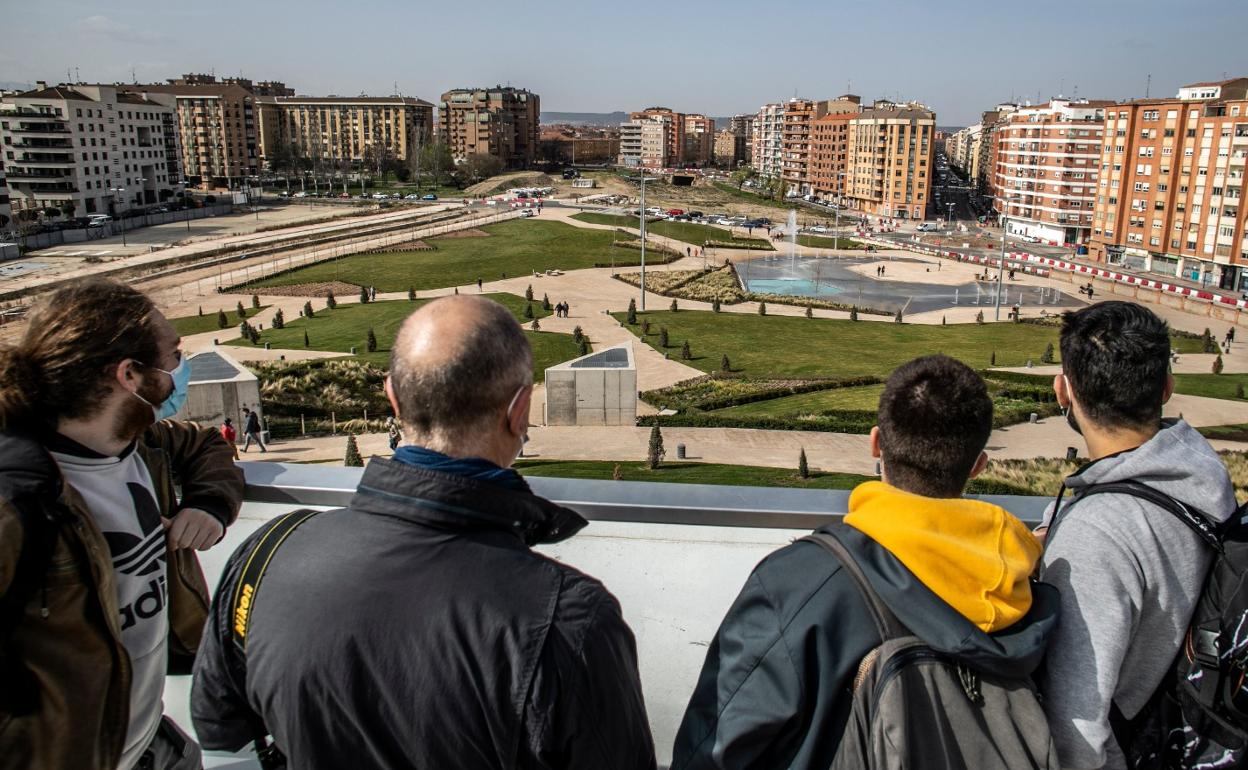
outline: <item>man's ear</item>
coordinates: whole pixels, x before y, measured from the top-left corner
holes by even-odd
[[[1173,374],[1167,373],[1166,381],[1163,389],[1162,400],[1163,404],[1168,403],[1174,392],[1175,384],[1175,380]]]
[[[529,423],[532,396],[534,388],[531,384],[522,389],[518,394],[509,412],[505,417],[508,429],[513,435],[522,436],[526,434]]]
[[[117,364],[114,374],[116,382],[124,389],[133,393],[137,392],[141,381],[135,366],[133,359],[125,359]]]
[[[870,432],[869,437],[870,455],[877,460],[881,458],[882,454],[880,446],[880,430],[878,426],[873,426]]]
[[[1064,409],[1069,407],[1071,401],[1067,386],[1067,381],[1063,374],[1060,373],[1054,376],[1053,386],[1058,404]]]
[[[395,395],[391,379],[388,375],[384,382],[384,391],[396,417],[396,421],[401,422],[401,417],[397,399]]]
[[[985,470],[989,461],[989,458],[986,451],[981,451],[968,477],[968,480],[975,478],[982,474]]]

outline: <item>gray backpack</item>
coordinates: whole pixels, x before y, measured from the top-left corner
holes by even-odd
[[[849,551],[832,534],[816,533],[805,538],[822,546],[840,561],[854,581],[870,610],[883,642],[862,659],[852,685],[853,701],[848,723],[832,765],[832,770],[921,770],[1059,768],[1055,745],[1033,684],[1028,678],[1013,679],[976,671],[927,645],[909,631],[880,599]]]

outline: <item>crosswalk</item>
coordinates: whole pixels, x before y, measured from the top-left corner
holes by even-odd
[[[47,249],[38,251],[40,256],[74,257],[81,256],[103,256],[115,253],[116,249]]]

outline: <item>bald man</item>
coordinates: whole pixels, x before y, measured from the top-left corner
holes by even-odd
[[[623,621],[617,600],[596,580],[530,549],[569,538],[587,524],[580,515],[533,494],[511,465],[524,442],[533,387],[531,349],[512,313],[488,299],[464,295],[439,299],[407,318],[395,342],[386,390],[405,437],[391,459],[371,459],[348,508],[268,524],[235,551],[224,571],[196,666],[192,698],[193,720],[204,748],[236,751],[267,734],[295,768],[654,768],[656,759],[641,692],[633,635]],[[268,563],[261,576],[252,565]]]

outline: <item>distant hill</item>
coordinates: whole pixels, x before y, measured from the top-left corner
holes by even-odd
[[[600,125],[598,126],[616,126],[628,120],[628,112],[618,111],[606,113],[578,112],[555,112],[543,111],[540,117],[542,124]],[[727,128],[730,120],[726,117],[714,118],[717,128]]]

